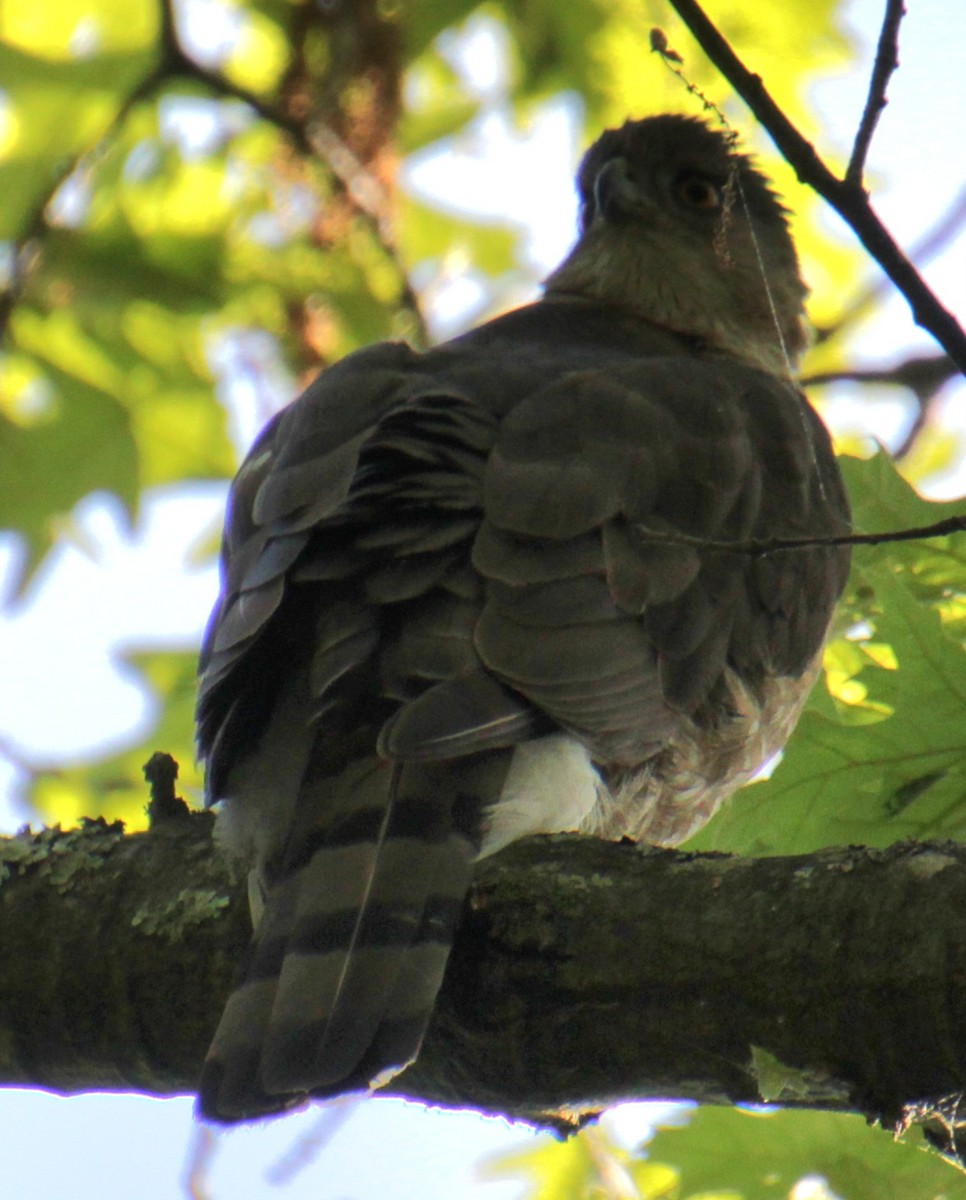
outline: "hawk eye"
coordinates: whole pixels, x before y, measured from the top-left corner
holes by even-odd
[[[708,212],[717,210],[722,205],[722,190],[705,176],[693,173],[687,173],[680,176],[675,185],[675,194],[679,200],[692,209]]]

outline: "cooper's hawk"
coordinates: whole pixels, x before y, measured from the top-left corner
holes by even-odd
[[[721,544],[846,532],[848,506],[826,432],[788,376],[803,345],[803,288],[783,209],[762,174],[720,134],[684,116],[659,116],[604,133],[580,167],[581,236],[548,283],[544,298],[423,354],[395,342],[356,352],[323,374],[261,433],[232,487],[223,550],[223,589],[204,642],[198,734],[212,800],[226,800],[220,830],[251,867],[255,938],[208,1055],[201,1086],[202,1113],[226,1121],[276,1111],[302,1099],[362,1088],[416,1056],[440,983],[474,859],[530,832],[567,830],[674,845],[693,832],[786,741],[816,675],[822,644],[847,571],[848,551],[828,545],[762,554]]]

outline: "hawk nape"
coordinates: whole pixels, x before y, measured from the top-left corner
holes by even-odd
[[[784,210],[761,173],[721,135],[694,119],[661,115],[605,132],[580,165],[581,236],[539,300],[423,354],[397,343],[373,345],[326,371],[262,432],[233,484],[224,538],[222,592],[204,640],[198,724],[211,801],[224,800],[220,835],[248,866],[256,933],[203,1069],[200,1111],[220,1121],[250,1118],[381,1081],[418,1054],[475,860],[528,833],[570,830],[674,846],[693,832],[786,741],[817,673],[823,641],[848,568],[848,550],[829,544],[758,556],[720,543],[838,535],[848,530],[848,504],[825,430],[789,377],[805,342],[802,284]]]

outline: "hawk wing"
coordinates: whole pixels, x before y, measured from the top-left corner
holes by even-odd
[[[253,866],[253,910],[265,909],[205,1064],[200,1101],[205,1115],[228,1120],[280,1109],[303,1098],[364,1087],[414,1058],[430,1015],[474,858],[528,832],[573,829],[647,833],[649,812],[676,808],[682,745],[717,789],[703,807],[712,810],[786,736],[802,702],[847,568],[847,552],[825,546],[757,556],[719,544],[843,532],[848,510],[826,433],[799,393],[781,381],[726,359],[702,358],[685,338],[634,325],[591,305],[547,299],[422,356],[396,344],[359,352],[324,374],[259,438],[232,489],[223,555],[223,590],[203,648],[198,737],[212,800],[227,799],[222,834]]]

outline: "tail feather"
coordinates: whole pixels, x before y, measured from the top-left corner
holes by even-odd
[[[360,1063],[361,1074],[370,1080],[386,1069],[387,1064],[407,1064],[417,1057],[435,1005],[436,998],[444,976],[452,942],[452,935],[459,918],[463,896],[456,902],[442,898],[444,888],[453,896],[468,889],[470,862],[464,867],[454,854],[448,878],[437,877],[434,901],[428,905],[410,951],[403,961],[377,1034],[366,1056]]]
[[[459,791],[437,766],[427,781],[427,769],[372,773],[369,780],[382,779],[382,811],[375,806],[372,786],[362,808],[357,791],[347,820],[329,833],[303,823],[300,842],[289,849],[294,868],[269,890],[265,914],[209,1052],[199,1091],[201,1112],[212,1119],[229,1120],[281,1110],[309,1095],[324,1096],[366,1087],[405,1066],[417,1055],[442,980],[454,930],[470,880],[475,849],[471,839],[456,828],[453,810]]]
[[[263,1055],[263,1080],[269,1091],[345,1091],[388,1015],[395,1016],[390,1003],[402,977],[404,993],[426,971],[428,957],[434,957],[432,994],[438,990],[452,933],[470,877],[471,850],[468,842],[455,833],[439,837],[446,824],[433,812],[435,797],[421,803],[429,839],[410,836],[412,800],[399,801],[394,790],[376,843],[319,849],[303,871],[298,908],[288,944]],[[417,940],[428,910],[434,911],[438,941],[428,953]],[[419,1046],[404,1057],[381,1063],[379,1069],[405,1065]],[[432,1008],[424,1004],[424,1024]]]
[[[205,1060],[198,1089],[198,1106],[202,1115],[212,1120],[231,1120],[274,1112],[288,1106],[278,1096],[269,1094],[258,1083],[263,1043],[269,1029],[287,943],[286,930],[294,915],[297,899],[297,880],[289,879],[274,889],[262,919],[238,971],[235,987],[228,1000]]]

